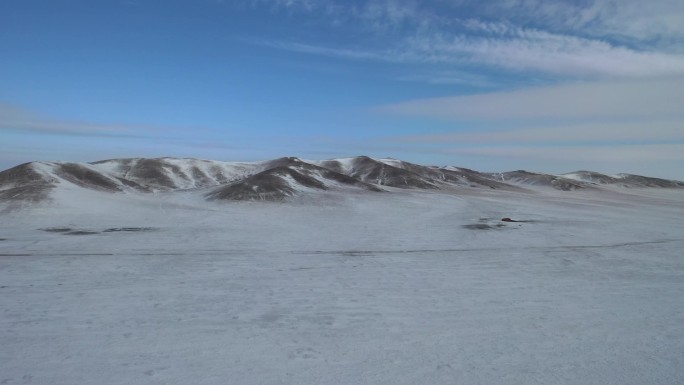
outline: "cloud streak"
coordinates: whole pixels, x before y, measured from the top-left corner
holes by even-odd
[[[179,128],[146,126],[142,125],[128,125],[106,124],[58,119],[46,116],[40,113],[22,108],[12,104],[0,103],[0,130],[10,130],[28,133],[79,136],[106,137],[149,138],[157,138],[160,132],[168,133],[184,131]]]
[[[681,27],[684,22],[684,7],[682,1],[655,0],[653,4],[628,0],[619,3],[607,0],[597,0],[580,4],[558,1],[524,0],[505,0],[489,2],[485,5],[466,0],[450,3],[452,13],[440,14],[436,2],[420,2],[392,0],[374,0],[351,4],[329,0],[263,0],[258,2],[322,17],[332,25],[340,25],[347,29],[372,31],[366,44],[344,45],[322,45],[309,42],[294,42],[272,41],[266,45],[283,50],[355,60],[372,60],[411,64],[451,65],[457,67],[483,65],[515,72],[540,72],[551,75],[578,78],[636,78],[684,75],[684,45],[674,50],[671,43],[684,37]],[[469,6],[478,12],[463,18],[459,15]],[[662,47],[647,43],[656,38],[669,43]],[[382,35],[382,44],[372,45]],[[656,20],[667,20],[661,24]]]
[[[396,53],[405,60],[458,64],[484,64],[514,71],[540,71],[548,74],[578,77],[633,78],[684,75],[684,55],[641,51],[615,45],[599,40],[591,40],[574,36],[562,35],[536,30],[522,30],[515,31],[514,36],[483,37],[463,35],[450,36],[440,35],[417,36],[408,39],[404,48]]]
[[[684,35],[684,31],[681,27],[684,23],[684,3],[678,0],[595,0],[576,2],[553,0],[506,0],[490,2],[486,7],[486,15],[505,15],[521,24],[535,23],[557,31],[583,31],[583,33],[595,36],[613,36],[618,38],[650,42],[659,41],[668,44],[676,40],[681,44],[681,39]]]
[[[492,163],[503,162],[534,168],[562,167],[569,164],[592,168],[596,165],[611,165],[612,169],[651,170],[661,171],[663,176],[681,174],[681,163],[684,159],[684,111],[680,108],[684,97],[684,78],[619,82],[600,82],[538,87],[473,95],[416,100],[376,108],[376,112],[399,118],[416,117],[428,123],[440,120],[447,124],[453,122],[458,131],[438,133],[396,136],[384,139],[391,143],[428,146],[436,153],[447,154],[464,159],[493,159]]]
[[[566,143],[570,142],[581,143],[615,143],[618,138],[620,142],[684,142],[684,131],[681,120],[680,121],[626,122],[590,123],[571,125],[553,125],[542,127],[488,131],[465,132],[441,134],[398,136],[387,140],[402,143],[447,144],[472,144],[495,143],[515,144],[544,143]]]
[[[376,111],[383,113],[404,116],[415,116],[432,118],[465,120],[472,119],[498,120],[517,119],[536,119],[551,118],[555,119],[640,118],[664,118],[674,116],[682,117],[684,113],[681,107],[684,96],[684,77],[675,79],[660,79],[636,82],[619,82],[583,83],[529,88],[505,92],[415,100],[402,103],[378,107]]]
[[[614,163],[619,164],[629,162],[684,161],[684,144],[650,144],[648,145],[572,146],[544,147],[518,146],[461,148],[447,149],[443,151],[453,154],[486,156],[513,159],[519,158],[533,160],[543,165],[542,161],[586,162],[601,163]]]
[[[585,39],[571,36],[555,35],[546,32],[533,30],[522,30],[514,37],[485,37],[461,35],[452,36],[441,34],[434,35],[424,34],[407,38],[401,44],[379,50],[331,47],[296,42],[274,41],[261,41],[260,44],[287,51],[355,60],[367,60],[411,64],[428,64],[461,66],[486,65],[516,72],[538,71],[546,74],[582,78],[646,78],[676,76],[684,76],[684,55],[641,51],[613,45],[603,41]]]

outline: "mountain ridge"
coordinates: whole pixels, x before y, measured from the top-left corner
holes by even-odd
[[[28,162],[0,172],[0,202],[16,201],[37,202],[50,199],[52,190],[65,185],[108,193],[149,193],[187,191],[201,191],[206,200],[258,200],[279,201],[303,194],[337,190],[377,193],[396,189],[426,191],[450,191],[487,189],[518,191],[533,189],[550,189],[564,191],[605,189],[609,187],[630,188],[684,188],[684,182],[629,174],[608,175],[584,170],[558,175],[537,173],[521,170],[498,173],[487,173],[451,166],[425,166],[390,158],[377,159],[365,156],[323,160],[304,160],[294,157],[286,157],[257,162],[228,162],[189,158],[133,158],[109,159],[86,163],[80,162]]]

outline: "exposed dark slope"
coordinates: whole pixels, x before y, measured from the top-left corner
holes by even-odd
[[[587,188],[591,188],[587,184],[577,181],[552,175],[528,172],[523,170],[517,170],[519,171],[514,171],[497,174],[491,174],[492,178],[498,178],[505,183],[515,183],[525,185],[548,187],[564,191],[578,190]]]
[[[159,158],[144,159],[139,157],[129,159],[116,159],[93,162],[94,166],[106,166],[117,176],[123,180],[127,180],[150,190],[171,190],[212,187],[245,178],[259,171],[257,165],[236,164],[230,165],[223,162],[219,162],[195,159]]]
[[[289,176],[303,186],[316,189],[325,190],[325,185],[313,178],[304,175],[296,171],[286,167],[276,167],[251,176],[245,179],[219,188],[206,195],[209,200],[255,200],[278,201],[294,195],[297,190],[285,178]]]
[[[17,201],[21,200],[25,201],[36,202],[48,199],[50,191],[55,187],[56,180],[52,178],[48,178],[37,172],[31,163],[25,163],[4,171],[0,172],[0,201]]]
[[[90,189],[113,192],[117,192],[122,191],[120,180],[117,184],[115,179],[100,172],[92,170],[82,165],[75,163],[65,163],[59,164],[55,167],[55,175],[81,187]]]
[[[684,188],[684,182],[679,181],[648,177],[638,175],[628,174],[619,174],[617,178],[615,178],[618,182],[628,187],[637,187],[660,188]]]
[[[536,187],[549,188],[565,191],[585,189],[605,189],[609,186],[636,188],[684,188],[684,182],[627,174],[611,176],[589,171],[579,171],[560,176],[522,171],[499,173],[482,173],[464,168],[424,166],[392,159],[378,160],[363,156],[353,158],[337,159],[310,163],[294,157],[286,157],[263,162],[247,163],[233,163],[193,159],[164,158],[146,159],[116,159],[89,163],[43,162],[28,163],[0,172],[0,202],[36,202],[50,198],[52,191],[60,185],[111,193],[169,191],[200,189],[209,200],[282,200],[295,195],[330,190],[384,191],[381,186],[424,190],[476,188],[511,190]]]
[[[321,165],[336,171],[367,182],[387,186],[400,188],[439,189],[453,187],[466,187],[517,190],[516,187],[493,179],[485,174],[467,169],[448,167],[443,168],[432,166],[425,166],[393,159],[377,160],[364,156],[342,160],[332,160],[319,162]]]
[[[91,164],[96,165],[108,162],[114,162],[118,163],[118,170],[123,179],[130,181],[142,186],[152,189],[170,190],[180,188],[174,181],[177,179],[189,181],[189,178],[183,173],[179,167],[172,164],[167,164],[160,158],[154,159],[125,159],[94,162]],[[174,179],[168,174],[176,174]]]
[[[132,163],[126,173],[126,179],[132,180],[147,186],[155,188],[170,189],[180,188],[171,178],[166,171],[168,170],[182,180],[187,180],[189,179],[177,166],[165,164],[161,159],[142,159]]]
[[[403,188],[434,189],[440,188],[429,176],[420,174],[384,163],[365,156],[360,156],[343,163],[337,160],[324,161],[320,163],[324,167],[368,183],[384,186]]]
[[[304,162],[296,158],[281,158],[268,162],[264,166],[265,170],[240,181],[234,182],[210,192],[206,197],[211,200],[266,200],[273,201],[282,200],[306,189],[327,190],[332,187],[352,187],[375,192],[384,191],[377,187],[329,169]]]
[[[570,179],[577,180],[588,183],[605,185],[618,183],[619,179],[603,174],[596,172],[582,170],[571,173],[563,174],[563,176],[566,176]]]
[[[330,168],[320,166],[302,161],[298,158],[292,157],[286,157],[267,162],[263,167],[267,170],[272,168],[285,167],[293,169],[303,174],[326,181],[327,183],[334,182],[338,184],[358,187],[366,190],[378,192],[385,191],[373,184],[365,182]]]
[[[518,190],[518,188],[509,184],[500,181],[493,177],[489,174],[484,173],[465,168],[458,168],[458,172],[469,182],[469,186],[473,187],[484,186],[489,187],[493,189],[499,189]]]
[[[679,188],[684,187],[684,182],[677,181],[631,174],[620,174],[612,176],[590,171],[578,171],[570,173],[564,174],[564,176],[587,183],[595,185],[618,185],[623,187],[636,188]]]
[[[402,161],[393,161],[394,166],[428,178],[436,185],[444,184],[456,186],[478,187],[482,187],[494,189],[514,189],[509,184],[502,183],[487,177],[486,175],[472,170],[460,168],[443,168],[432,166],[424,166]]]

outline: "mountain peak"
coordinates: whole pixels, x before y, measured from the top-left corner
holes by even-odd
[[[629,187],[634,188],[684,188],[684,182],[673,181],[630,174],[607,175],[585,170],[559,175],[552,175],[521,170],[498,173],[483,173],[468,169],[450,166],[446,167],[424,166],[391,158],[376,159],[362,155],[354,157],[315,161],[306,161],[296,157],[286,157],[260,162],[242,163],[171,157],[110,159],[87,163],[65,162],[31,162],[0,172],[0,201],[42,201],[50,198],[54,189],[66,186],[109,193],[146,193],[159,191],[200,190],[207,199],[260,200],[282,200],[297,195],[335,190],[375,192],[396,189],[459,191],[463,189],[495,189],[523,191],[527,189],[549,188],[564,191]]]

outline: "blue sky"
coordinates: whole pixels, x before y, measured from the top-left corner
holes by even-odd
[[[392,0],[340,1],[334,0],[3,0],[0,4],[0,169],[33,160],[89,161],[119,157],[178,156],[240,161],[265,159],[288,155],[316,159],[359,155],[388,156],[424,164],[453,165],[488,171],[519,169],[557,173],[586,168],[607,173],[626,172],[684,179],[684,20],[684,3],[680,0],[544,0],[442,0],[426,1]]]

